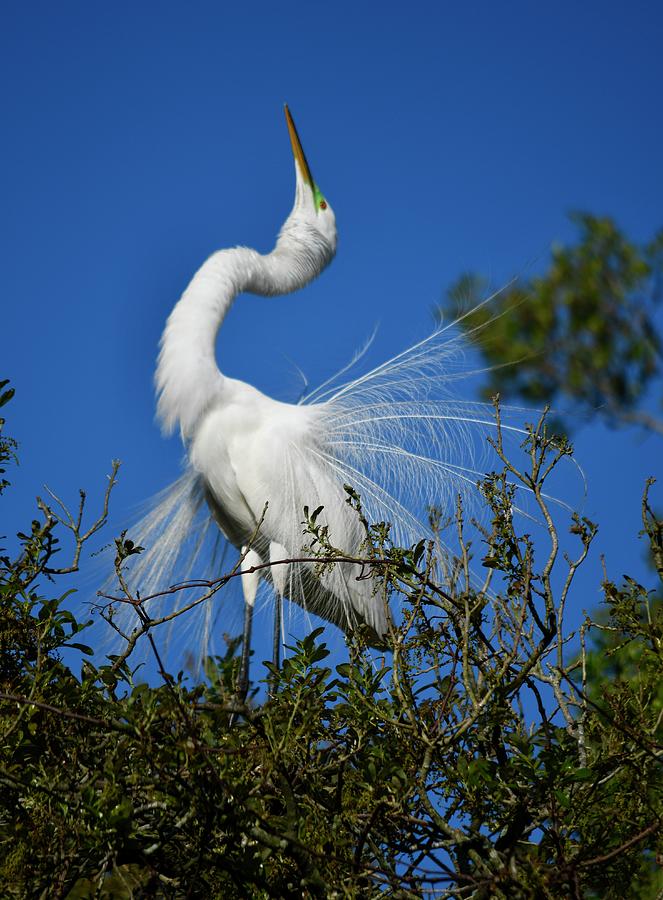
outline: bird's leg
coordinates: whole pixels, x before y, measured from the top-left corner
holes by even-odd
[[[247,695],[249,683],[249,668],[251,641],[252,620],[254,604],[260,577],[258,572],[245,571],[263,562],[255,550],[249,550],[245,547],[241,550],[245,556],[243,561],[241,578],[245,604],[241,659],[237,687],[237,699],[243,704]]]
[[[275,593],[274,614],[273,649],[273,657],[272,661],[275,668],[280,668],[281,630],[282,606],[282,599],[285,592],[288,565],[271,565],[271,574]],[[287,558],[287,552],[284,547],[276,542],[271,542],[269,551],[270,557],[270,563]],[[274,682],[270,688],[270,695],[274,694]]]
[[[237,684],[237,698],[240,703],[244,703],[248,692],[251,633],[252,626],[253,606],[249,603],[245,601],[244,610],[244,623],[240,666]]]

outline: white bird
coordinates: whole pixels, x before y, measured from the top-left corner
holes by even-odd
[[[294,207],[281,229],[273,251],[265,255],[246,247],[219,250],[204,262],[173,309],[163,333],[156,375],[158,414],[166,434],[178,427],[187,451],[187,469],[132,535],[148,547],[133,572],[133,580],[144,596],[167,586],[181,569],[183,550],[196,530],[202,534],[213,520],[229,542],[245,554],[243,569],[303,555],[303,509],[323,507],[318,522],[328,527],[331,542],[350,556],[360,556],[365,533],[347,498],[346,483],[357,489],[369,519],[391,521],[394,540],[405,545],[424,537],[427,504],[432,503],[452,510],[454,496],[482,476],[473,459],[473,429],[489,429],[495,424],[485,405],[455,399],[449,384],[466,373],[459,339],[440,331],[375,369],[343,384],[338,377],[295,405],[274,400],[248,384],[220,373],[215,356],[216,334],[235,298],[243,292],[272,296],[297,291],[322,272],[335,256],[337,237],[335,214],[314,180],[288,107],[284,108],[295,161],[296,185]],[[359,579],[360,565],[338,563],[318,578],[309,564],[278,565],[242,576],[245,616],[240,694],[246,692],[252,612],[260,577],[270,579],[276,595],[275,655],[277,651],[281,597],[286,597],[347,632],[362,622],[378,640],[388,629],[388,611],[370,579]],[[200,653],[205,655],[214,616],[210,604],[197,610]],[[170,595],[154,598],[151,615],[157,617],[174,598]],[[198,542],[189,565],[196,565]]]

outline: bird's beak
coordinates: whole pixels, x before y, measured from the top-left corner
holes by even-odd
[[[293,153],[297,166],[304,181],[308,184],[312,191],[315,191],[315,184],[298,135],[295,124],[288,107],[286,103],[284,108],[288,128],[292,146]]]

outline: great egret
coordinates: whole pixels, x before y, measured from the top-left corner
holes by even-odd
[[[274,400],[252,386],[220,373],[215,358],[215,336],[231,304],[242,291],[271,296],[297,291],[322,272],[335,256],[337,234],[334,212],[314,180],[288,107],[284,108],[294,157],[296,181],[294,207],[281,229],[273,252],[264,255],[245,247],[219,250],[204,262],[173,309],[163,333],[156,375],[159,417],[167,434],[178,426],[187,451],[187,469],[133,534],[149,548],[135,567],[133,579],[144,595],[167,585],[182,558],[182,548],[191,538],[197,514],[203,516],[202,533],[213,520],[228,540],[245,554],[244,569],[301,555],[303,509],[323,507],[318,522],[328,527],[331,542],[352,557],[358,555],[365,534],[354,510],[347,504],[346,482],[356,487],[369,518],[391,522],[395,540],[406,544],[423,536],[426,502],[447,503],[468,484],[474,485],[482,471],[473,467],[471,430],[493,425],[490,413],[480,404],[455,399],[449,384],[465,373],[458,339],[441,330],[373,370],[342,384],[343,373],[295,405]],[[378,638],[387,630],[387,609],[357,564],[338,564],[318,578],[308,564],[278,565],[242,576],[245,612],[241,691],[245,693],[253,606],[261,575],[271,580],[276,596],[275,653],[278,646],[279,603],[284,596],[347,632],[361,622]],[[213,616],[209,604],[198,610],[200,653],[205,653]],[[153,599],[153,605],[173,601],[170,595]]]

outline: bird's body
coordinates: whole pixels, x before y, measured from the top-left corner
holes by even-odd
[[[448,386],[465,371],[458,341],[440,331],[364,375],[348,381],[324,386],[297,405],[276,401],[250,385],[220,373],[215,356],[215,336],[231,304],[241,292],[268,295],[286,294],[304,287],[332,261],[337,245],[334,213],[313,180],[291,117],[285,108],[295,158],[296,186],[295,204],[278,237],[274,250],[265,256],[245,247],[217,251],[203,264],[172,311],[163,334],[157,370],[158,415],[166,432],[179,428],[187,450],[187,471],[164,495],[134,534],[148,549],[133,572],[135,582],[146,596],[193,571],[182,567],[182,548],[193,541],[191,560],[196,561],[200,543],[193,539],[196,517],[202,513],[201,535],[215,521],[229,542],[245,554],[244,568],[302,556],[304,510],[323,507],[318,523],[327,527],[331,543],[349,556],[358,557],[365,534],[355,510],[347,503],[346,483],[357,489],[369,519],[391,522],[394,541],[407,545],[426,534],[425,512],[431,502],[449,509],[455,495],[476,481],[481,472],[472,466],[473,433],[491,426],[493,420],[482,404],[458,400]],[[284,596],[346,631],[363,622],[378,639],[388,629],[386,604],[356,563],[338,564],[316,575],[312,564],[277,565],[244,575],[243,584],[247,614],[244,638],[246,662],[252,609],[260,576],[270,579],[278,597]],[[205,656],[213,616],[207,607],[197,627],[200,654]],[[170,596],[154,598],[161,614]]]
[[[251,545],[254,554],[251,561],[260,563],[302,556],[304,506],[313,510],[323,505],[322,521],[328,526],[332,537],[338,535],[344,552],[354,556],[359,555],[362,536],[357,518],[347,504],[342,481],[320,463],[320,422],[325,413],[319,407],[281,403],[268,397],[249,385],[234,379],[226,379],[217,403],[212,405],[203,416],[189,446],[189,463],[204,483],[206,500],[213,517],[227,539],[240,550]],[[345,564],[314,582],[306,576],[306,568],[294,564],[270,573],[271,580],[282,585],[282,594],[347,631],[360,622],[365,622],[380,635],[386,630],[384,607],[374,604],[370,582],[357,580],[359,567]]]

